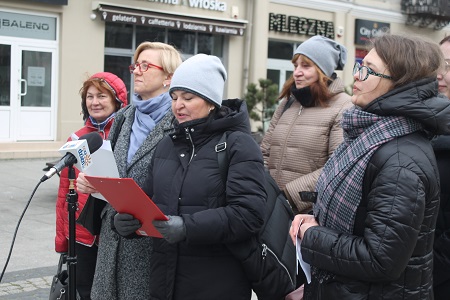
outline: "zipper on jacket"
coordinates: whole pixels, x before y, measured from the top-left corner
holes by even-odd
[[[267,256],[267,253],[270,252],[281,266],[283,267],[286,273],[287,274],[292,285],[294,285],[294,283],[290,274],[286,266],[281,262],[277,256],[267,245],[263,243],[262,246],[262,259],[265,260]],[[262,279],[261,277],[260,280]]]
[[[187,140],[189,140],[190,143],[192,147],[192,151],[191,156],[188,163],[189,165],[192,160],[194,156],[195,152],[195,146],[193,142],[192,138],[189,131],[189,128],[185,128],[185,136]]]

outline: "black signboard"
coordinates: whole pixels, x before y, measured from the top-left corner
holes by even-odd
[[[367,20],[357,19],[355,21],[355,39],[354,43],[358,45],[365,45],[370,39],[382,34],[390,30],[390,23],[385,23]]]
[[[27,1],[33,2],[37,2],[50,4],[59,5],[66,5],[68,4],[68,0],[29,0]]]
[[[279,14],[269,13],[269,31],[274,31],[279,32],[290,33],[309,36],[320,35],[333,39],[334,39],[334,26],[333,22],[302,17],[294,16],[290,16]]]
[[[228,21],[187,16],[183,16],[172,14],[161,13],[124,8],[112,7],[113,6],[102,5],[98,10],[102,20],[107,22],[122,23],[137,25],[163,27],[172,29],[214,34],[243,36],[246,25],[245,23],[234,21]]]

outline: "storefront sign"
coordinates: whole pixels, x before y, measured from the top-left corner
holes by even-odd
[[[38,2],[50,4],[59,5],[66,5],[68,4],[68,0],[28,0],[34,2]]]
[[[390,30],[390,24],[388,23],[377,22],[366,20],[359,19],[355,19],[355,39],[354,43],[358,45],[365,45],[370,39],[380,35]]]
[[[224,21],[212,19],[190,17],[152,12],[134,10],[110,8],[103,6],[98,9],[101,12],[102,20],[109,22],[133,24],[135,25],[152,26],[161,27],[173,29],[199,32],[203,33],[229,35],[236,35],[243,36],[245,27],[246,24],[242,22]]]
[[[50,40],[56,40],[56,18],[32,15],[13,13],[5,12],[0,10],[0,35],[7,36],[27,38]]]
[[[326,21],[306,18],[294,16],[290,16],[279,14],[269,13],[269,31],[283,32],[310,36],[321,35],[329,38],[334,39],[334,26],[333,22]]]
[[[186,1],[178,0],[144,0],[150,2],[154,2],[163,4],[178,5],[182,4],[192,8],[199,8],[208,10],[212,10],[225,12],[227,9],[227,3],[222,1],[214,0],[190,0]]]

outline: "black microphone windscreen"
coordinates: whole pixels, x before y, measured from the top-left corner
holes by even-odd
[[[103,143],[103,139],[102,138],[98,132],[93,132],[82,135],[79,139],[80,140],[85,139],[87,142],[89,149],[90,153],[94,153],[96,151],[101,147]]]

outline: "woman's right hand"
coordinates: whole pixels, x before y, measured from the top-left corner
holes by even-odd
[[[308,228],[312,226],[317,226],[318,224],[315,219],[313,215],[307,214],[300,214],[296,215],[291,225],[289,232],[289,234],[295,246],[297,241],[297,237],[302,239],[302,235],[300,229],[300,228],[303,224],[306,228],[307,227],[304,231]]]
[[[82,193],[89,194],[94,193],[98,193],[98,192],[89,182],[85,177],[84,175],[86,175],[84,173],[80,172],[76,180],[76,186],[77,192]]]

